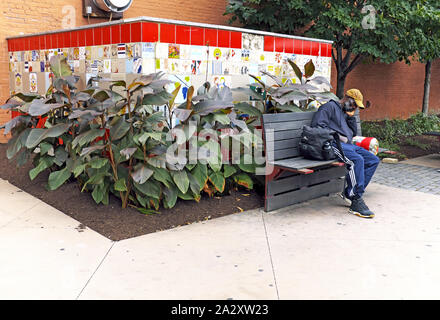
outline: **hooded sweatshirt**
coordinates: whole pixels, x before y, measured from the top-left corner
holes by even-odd
[[[357,129],[356,118],[348,116],[342,109],[341,105],[337,101],[331,100],[320,107],[313,117],[311,125],[313,127],[320,127],[329,129],[333,130],[339,134],[341,142],[347,143],[351,144],[352,139],[357,133]]]

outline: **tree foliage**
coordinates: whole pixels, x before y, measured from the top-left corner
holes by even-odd
[[[232,0],[225,12],[232,15],[231,21],[238,20],[246,27],[287,34],[304,35],[334,41],[332,56],[337,72],[337,95],[342,98],[346,78],[349,73],[363,61],[367,59],[390,63],[400,60],[404,60],[408,55],[407,51],[403,52],[399,45],[399,40],[408,30],[407,21],[411,11],[411,4],[413,0],[324,0],[320,1],[306,0],[274,1],[260,0]]]

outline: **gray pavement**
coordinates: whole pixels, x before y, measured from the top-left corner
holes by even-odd
[[[440,299],[440,267],[440,196],[426,186],[437,183],[435,171],[426,171],[417,164],[400,163],[396,164],[381,164],[374,180],[367,189],[365,200],[377,216],[371,220],[362,219],[348,214],[348,209],[338,196],[323,197],[269,213],[258,209],[116,242],[110,240],[88,228],[79,228],[79,222],[0,179],[0,299],[256,299]],[[414,191],[419,186],[409,180],[412,189],[404,189],[404,184],[390,186],[391,181],[401,173],[401,180],[410,179],[405,175],[411,171],[424,181],[426,192]]]

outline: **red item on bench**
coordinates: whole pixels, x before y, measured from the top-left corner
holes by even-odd
[[[376,138],[372,137],[369,137],[355,136],[352,141],[354,144],[367,150],[371,152],[375,155],[377,155],[379,147],[379,144]]]

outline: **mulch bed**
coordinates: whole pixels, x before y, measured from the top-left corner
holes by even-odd
[[[401,158],[405,159],[409,159],[435,153],[440,153],[440,141],[438,137],[434,136],[418,135],[419,136],[405,137],[400,137],[398,145],[400,150],[396,151],[401,155]]]
[[[86,226],[112,240],[117,241],[180,226],[262,207],[264,203],[264,197],[261,188],[253,191],[243,190],[233,190],[230,195],[210,198],[203,195],[200,202],[179,200],[175,207],[171,209],[160,209],[160,214],[150,215],[144,215],[132,208],[122,209],[120,201],[115,197],[110,197],[110,204],[106,206],[96,204],[89,193],[81,193],[77,183],[69,182],[54,191],[46,191],[48,172],[41,173],[34,181],[30,180],[28,172],[32,167],[30,162],[24,167],[16,169],[15,162],[10,162],[6,157],[7,144],[0,144],[0,178],[7,180],[12,184],[58,209],[79,222],[78,230]],[[440,143],[436,137],[428,136],[411,137],[412,143],[406,143],[407,139],[401,139],[398,152],[402,155],[401,158],[412,158],[434,153],[440,153]],[[429,144],[429,148],[420,148],[420,145],[425,146]]]
[[[47,191],[46,186],[49,173],[44,171],[34,181],[30,180],[28,173],[32,166],[30,162],[24,167],[17,169],[15,161],[11,162],[6,158],[7,144],[0,144],[0,178],[7,180],[12,184],[30,194],[61,211],[79,222],[78,229],[88,227],[113,241],[117,241],[175,227],[237,213],[248,210],[259,208],[264,205],[264,197],[256,191],[240,190],[233,190],[230,195],[210,198],[203,195],[200,202],[179,200],[175,207],[171,209],[160,209],[160,214],[145,215],[132,208],[122,209],[120,199],[111,196],[109,205],[105,206],[96,204],[90,194],[81,192],[79,186],[76,182],[69,182],[54,191]]]

